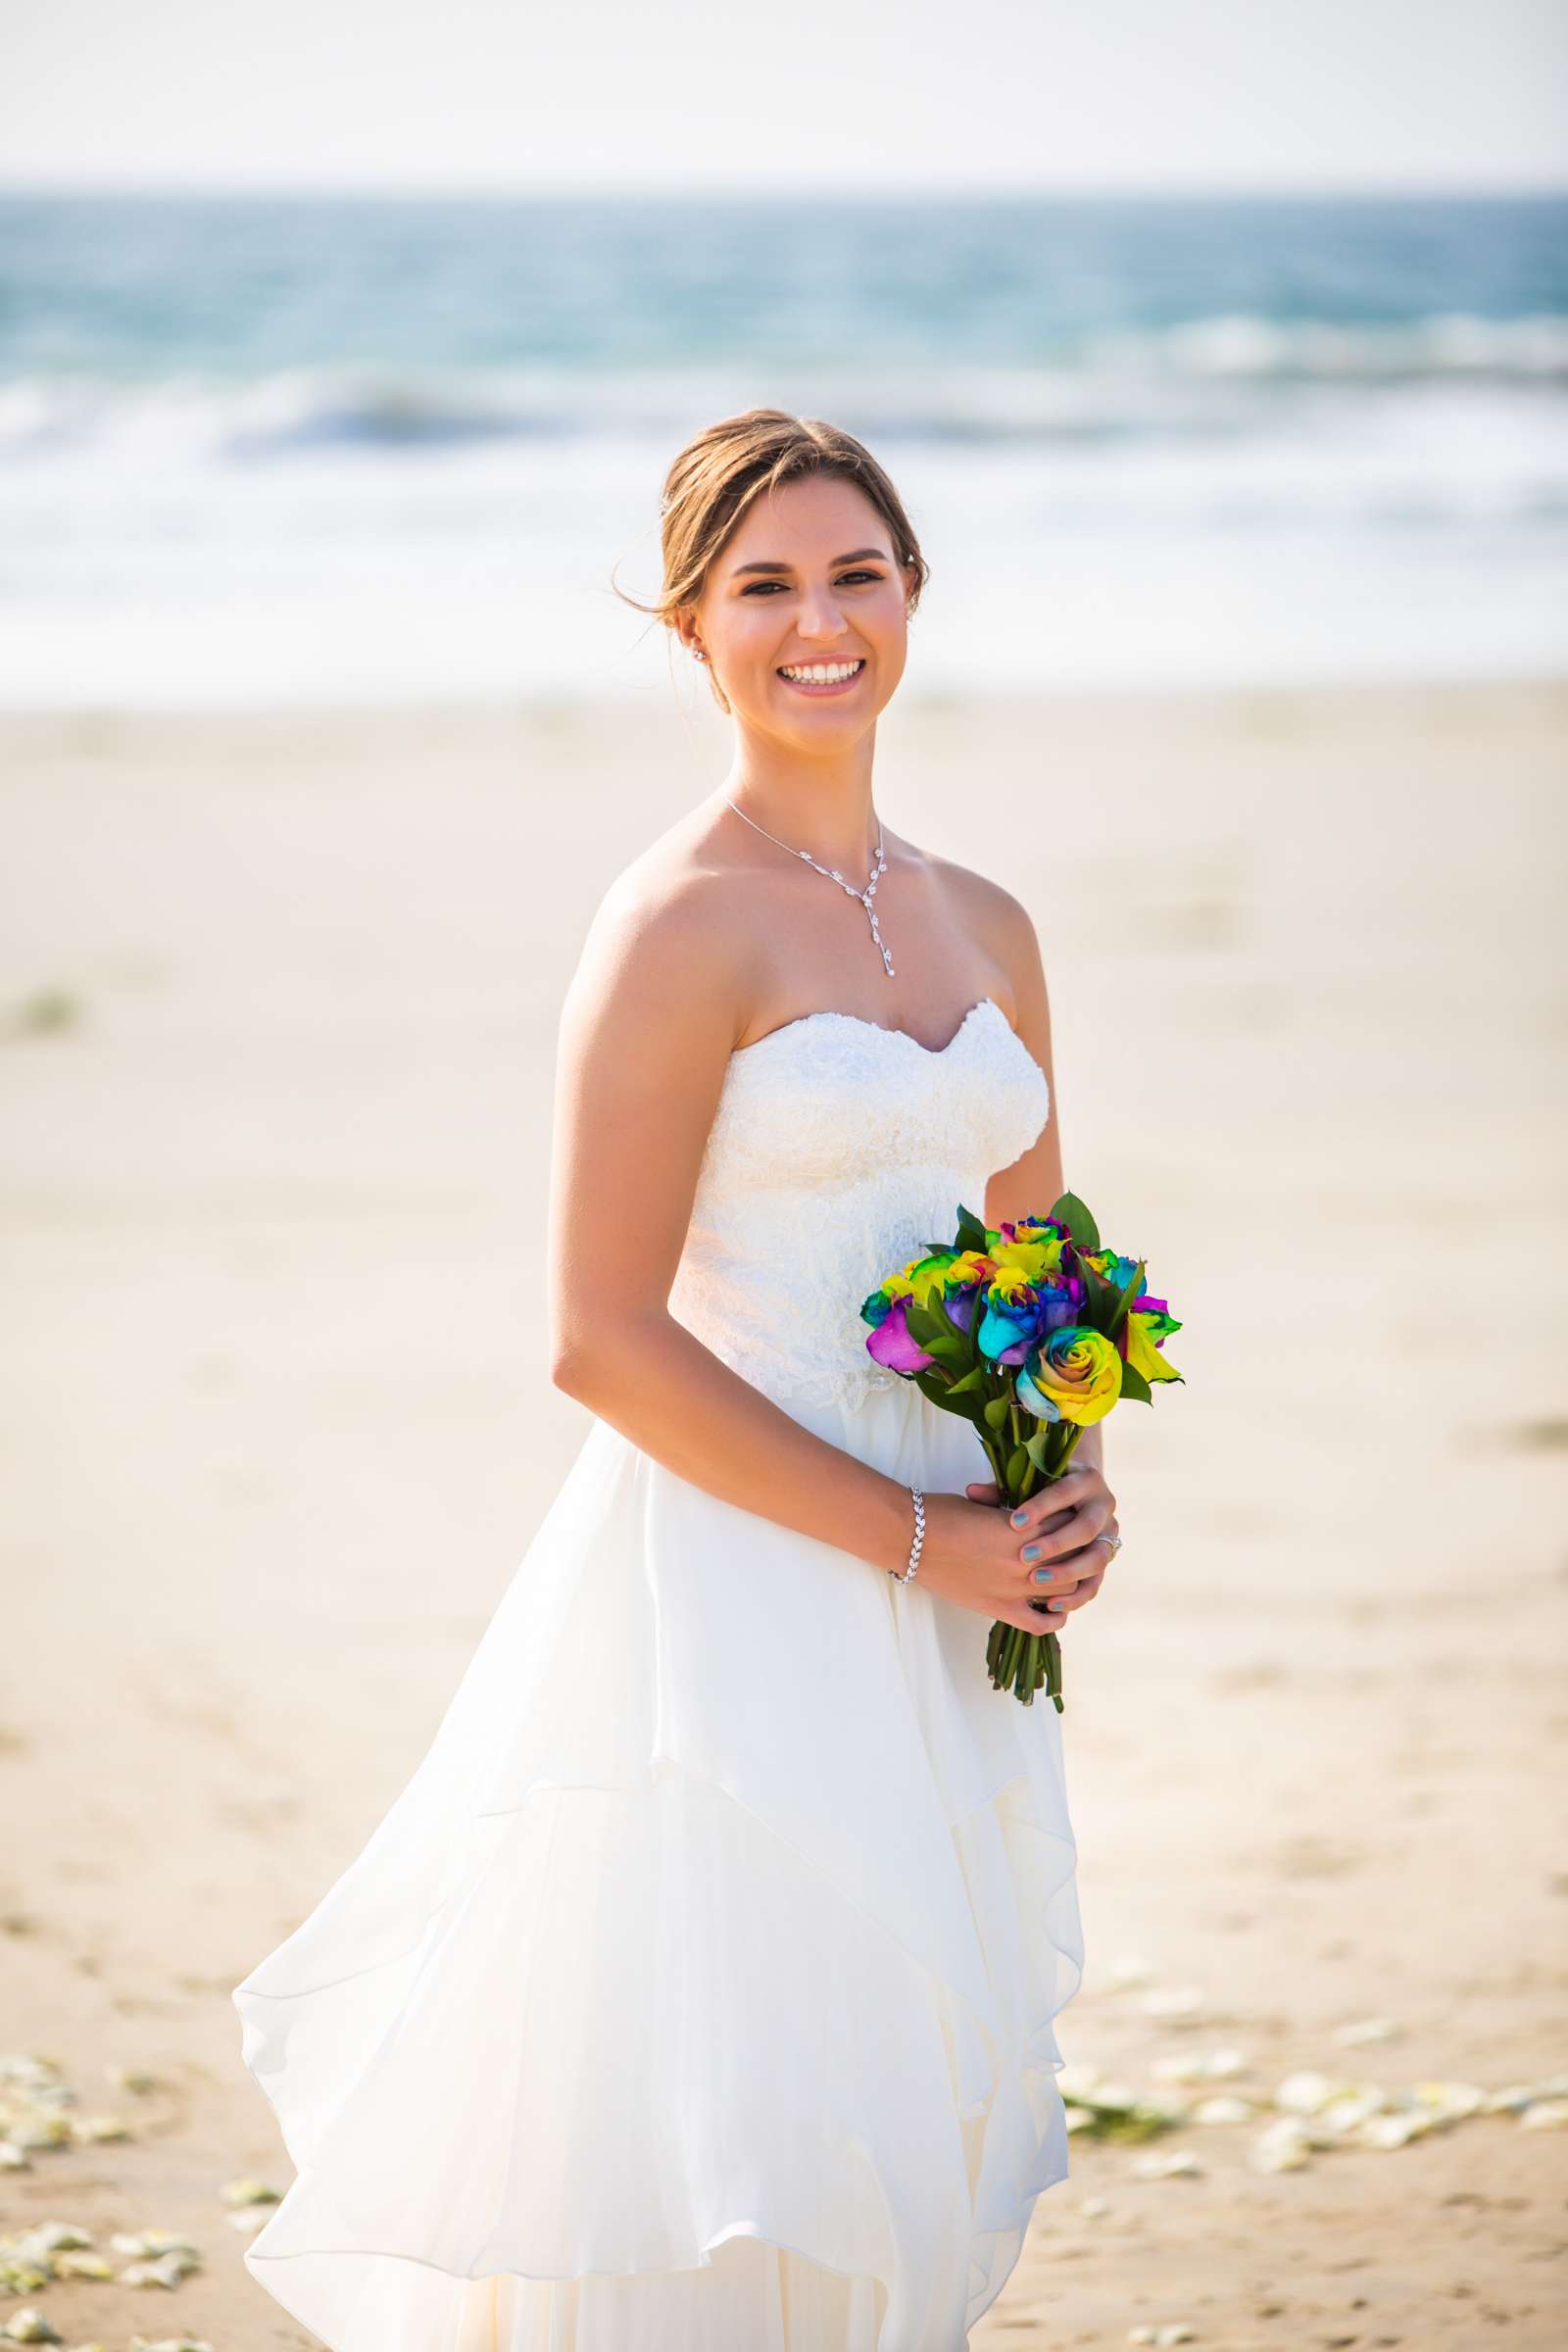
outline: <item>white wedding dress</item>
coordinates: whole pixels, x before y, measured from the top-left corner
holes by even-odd
[[[1054,2020],[1079,1987],[1083,1955],[1059,1714],[990,1688],[986,1621],[842,1549],[710,1495],[596,1418],[507,1589],[419,1766],[357,1858],[293,1934],[235,1988],[245,2062],[274,2108],[297,2178],[244,2254],[254,2278],[335,2352],[956,2352],[1013,2270],[1036,2198],[1069,2170]],[[983,998],[943,1050],[854,1015],[814,1012],[736,1052],[724,1079],[670,1308],[707,1346],[814,1433],[900,1480],[946,1492],[990,1475],[972,1429],[867,1356],[859,1303],[886,1274],[953,1234],[960,1200],[983,1216],[986,1180],[1035,1141],[1050,1110],[1047,1079],[994,1000]]]

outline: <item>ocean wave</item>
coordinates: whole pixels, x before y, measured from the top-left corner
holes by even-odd
[[[1190,439],[1266,429],[1293,394],[1353,404],[1357,396],[1452,388],[1556,394],[1568,386],[1568,316],[1488,319],[1452,314],[1399,326],[1354,326],[1234,316],[1199,319],[1160,330],[1096,334],[1035,363],[910,369],[768,367],[779,400],[842,417],[870,440],[977,447],[1031,443],[1042,446]],[[734,374],[692,369],[392,368],[331,365],[242,378],[188,373],[133,378],[56,370],[0,381],[0,458],[119,445],[143,454],[182,452],[234,463],[263,463],[328,452],[434,453],[493,442],[584,440],[604,436],[679,443],[702,418],[736,406]]]

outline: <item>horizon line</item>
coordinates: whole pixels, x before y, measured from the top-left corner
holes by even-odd
[[[822,182],[759,188],[756,183],[536,180],[478,182],[294,181],[188,179],[161,180],[9,175],[0,172],[0,198],[74,199],[407,203],[484,203],[527,201],[689,202],[717,198],[740,204],[809,201],[840,205],[861,203],[1151,202],[1509,201],[1568,197],[1568,175],[1560,179],[1335,180],[1289,182],[959,182],[945,186],[888,183],[859,187]]]

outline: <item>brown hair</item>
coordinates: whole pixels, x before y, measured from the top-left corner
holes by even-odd
[[[644,605],[612,583],[617,596],[673,629],[675,613],[700,601],[711,564],[752,504],[778,484],[824,472],[852,481],[880,513],[890,531],[896,564],[915,573],[906,609],[913,613],[929,571],[901,500],[885,470],[857,438],[833,424],[771,408],[755,408],[707,426],[680,451],[666,471],[661,504],[663,585],[656,604]],[[710,665],[709,682],[722,709],[730,707]]]

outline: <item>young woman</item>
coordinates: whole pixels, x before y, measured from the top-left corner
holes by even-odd
[[[972,1206],[990,1223],[1048,1208],[1064,1189],[1045,979],[1029,914],[1004,888],[885,828],[872,787],[877,717],[899,685],[925,565],[894,487],[861,443],[822,422],[760,409],[703,431],[665,478],[662,617],[705,670],[735,730],[724,781],[615,878],[596,911],[561,1024],[549,1251],[554,1378],[593,1419],[414,1780],[317,1911],[235,1990],[247,2063],[274,2105],[298,2178],[245,2257],[270,2293],[336,2352],[956,2352],[1016,2263],[1036,2197],[1068,2172],[1054,2020],[1080,1984],[1082,1947],[1058,1713],[992,1690],[984,1662],[989,1624],[1063,1623],[1096,1594],[1119,1536],[1095,1426],[1057,1488],[1009,1521],[976,1467],[973,1430],[868,1356],[860,1300]]]

